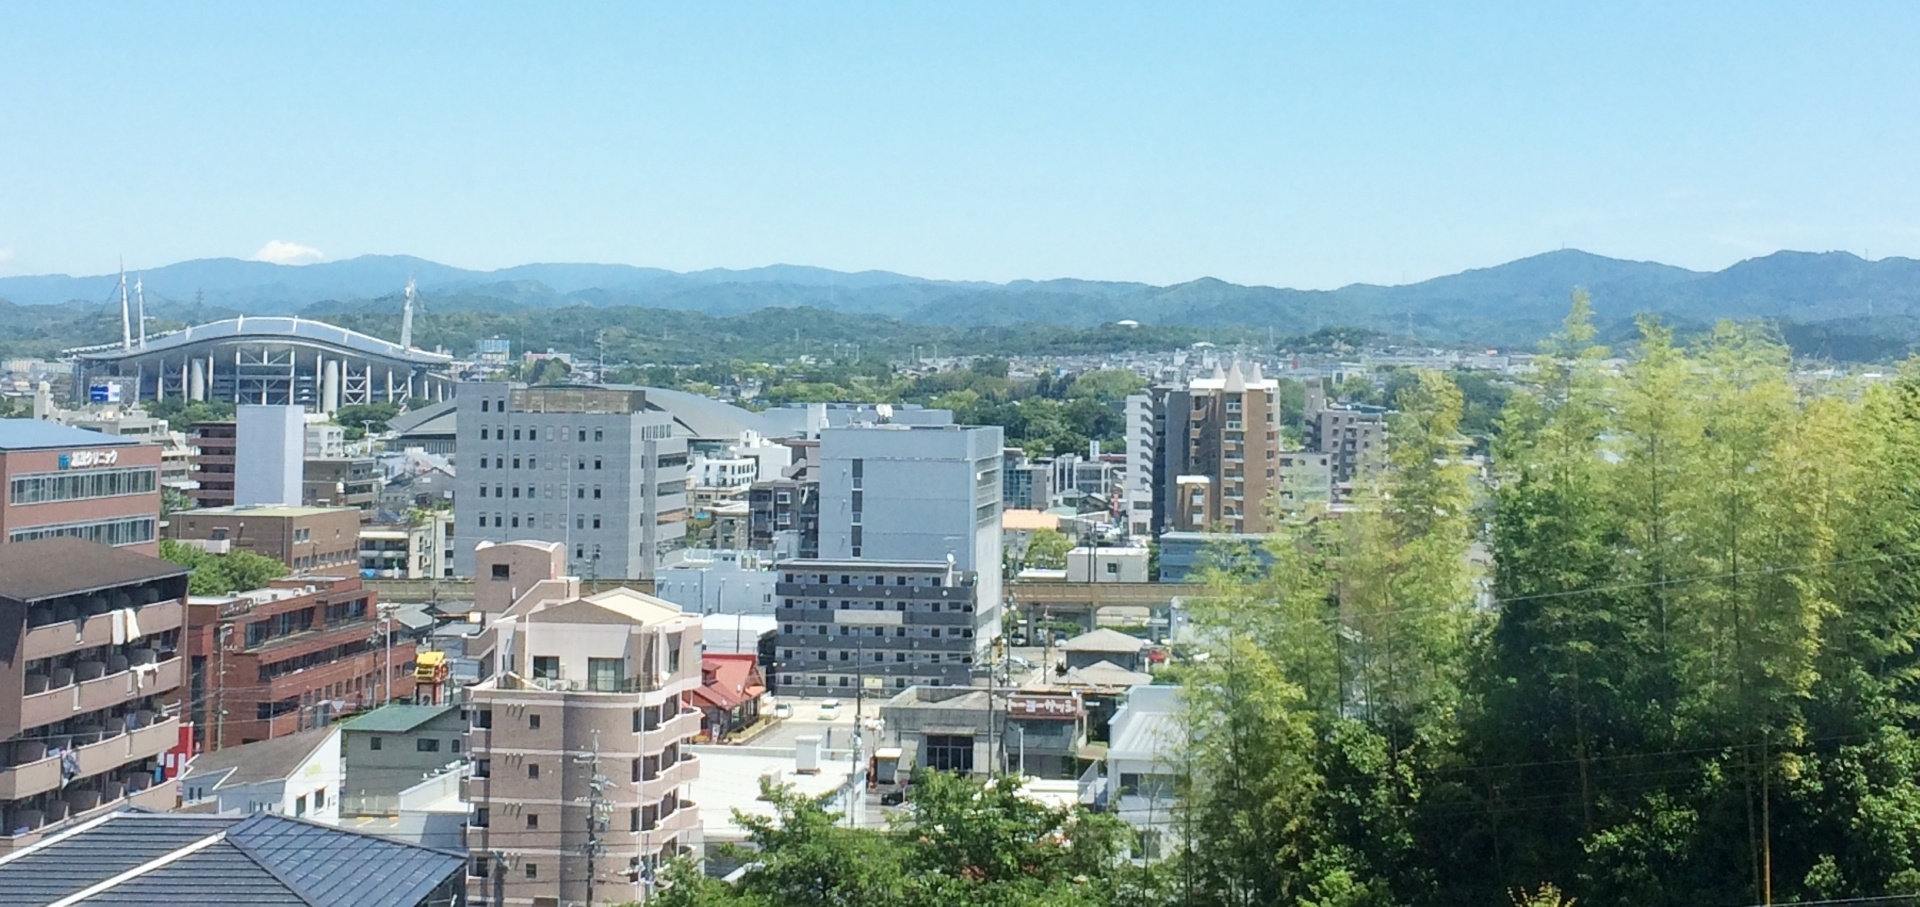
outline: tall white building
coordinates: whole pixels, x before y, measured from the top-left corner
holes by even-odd
[[[241,405],[236,408],[234,489],[235,506],[276,505],[298,505],[302,503],[304,458],[306,437],[303,407],[296,405]]]

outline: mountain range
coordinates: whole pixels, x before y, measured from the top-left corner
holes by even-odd
[[[1563,250],[1405,285],[1352,285],[1329,291],[1237,285],[1208,277],[1174,285],[1068,279],[1001,283],[933,280],[883,271],[845,272],[791,265],[686,272],[608,264],[529,264],[489,271],[467,270],[409,256],[371,256],[297,267],[234,259],[196,259],[146,271],[141,277],[150,312],[334,315],[393,309],[407,279],[417,279],[426,311],[510,311],[528,308],[632,306],[730,316],[771,308],[811,308],[948,327],[1005,326],[1036,322],[1084,327],[1129,319],[1147,324],[1245,327],[1296,335],[1325,327],[1363,327],[1439,343],[1526,344],[1556,329],[1575,286],[1589,290],[1603,334],[1625,333],[1635,313],[1654,312],[1685,330],[1723,318],[1774,320],[1790,335],[1833,343],[1873,342],[1877,355],[1897,355],[1920,338],[1920,261],[1898,257],[1868,261],[1846,252],[1778,252],[1710,272]],[[0,299],[27,306],[116,301],[118,276],[49,275],[0,278]]]

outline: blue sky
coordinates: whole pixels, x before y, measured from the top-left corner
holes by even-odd
[[[1920,257],[1920,4],[1427,3],[309,4],[0,4],[0,274],[94,273],[192,258],[403,253],[483,269],[533,261],[604,261],[684,269],[790,263],[977,279],[1076,277],[1174,282],[1200,277],[1302,287],[1416,280],[1563,247],[1710,269],[1782,248]]]

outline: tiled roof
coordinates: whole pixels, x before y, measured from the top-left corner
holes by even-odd
[[[1066,640],[1061,646],[1064,651],[1073,652],[1112,652],[1137,653],[1148,644],[1144,639],[1107,628],[1101,628]]]
[[[458,708],[458,704],[424,705],[397,703],[380,707],[345,722],[342,726],[343,731],[363,732],[402,733],[410,731],[445,713]]]
[[[55,536],[0,545],[0,597],[28,602],[185,574],[188,569],[172,562],[71,537]]]
[[[223,748],[195,757],[189,765],[186,778],[198,778],[230,771],[231,775],[219,781],[215,788],[228,787],[288,777],[337,730],[331,728],[317,728],[277,738]]]
[[[122,811],[0,858],[0,907],[42,905],[77,896],[81,905],[221,904],[246,905],[320,905],[324,907],[415,907],[437,892],[448,893],[463,882],[464,856],[273,814],[242,817]]]

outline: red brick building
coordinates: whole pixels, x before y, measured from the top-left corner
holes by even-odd
[[[0,544],[52,536],[74,537],[150,556],[158,555],[157,526],[161,507],[159,485],[161,447],[118,436],[31,419],[0,419]]]
[[[401,633],[398,623],[381,624],[376,597],[355,577],[296,576],[272,581],[267,588],[217,597],[191,597],[188,604],[191,712],[203,751],[282,736],[326,724],[336,717],[414,695],[415,642],[395,634],[389,650],[384,633]]]

